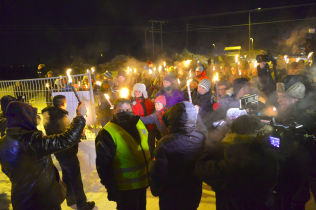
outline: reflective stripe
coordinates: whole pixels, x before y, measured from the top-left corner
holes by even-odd
[[[119,173],[123,172],[123,173],[127,172],[131,172],[143,169],[144,168],[146,168],[146,164],[145,163],[143,164],[138,166],[127,168],[121,168],[116,170],[115,173]]]
[[[134,178],[123,180],[121,180],[120,183],[124,183],[125,184],[129,183],[129,184],[138,182],[143,181],[147,179],[147,175],[145,175],[140,177]]]

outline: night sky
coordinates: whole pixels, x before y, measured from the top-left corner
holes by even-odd
[[[0,65],[46,63],[52,65],[77,62],[88,63],[101,63],[118,55],[123,54],[134,56],[143,59],[151,58],[151,37],[149,20],[163,20],[168,21],[163,27],[164,51],[169,53],[180,52],[184,49],[186,37],[186,24],[191,24],[187,48],[194,53],[208,53],[210,43],[215,42],[220,46],[237,45],[248,46],[248,27],[235,27],[222,30],[195,30],[201,26],[223,26],[248,23],[248,13],[211,17],[206,17],[202,15],[261,8],[267,8],[297,4],[314,3],[314,1],[252,1],[222,0],[217,1],[203,0],[196,1],[182,0],[175,1],[167,0],[146,1],[142,0],[125,1],[121,0],[50,0],[1,0],[0,5],[0,61]],[[253,36],[257,47],[272,46],[277,42],[283,39],[294,29],[300,26],[302,22],[292,22],[285,24],[268,24],[253,27]],[[316,17],[316,5],[305,7],[256,13],[252,14],[252,21],[256,22]],[[160,34],[155,32],[155,42],[157,49],[160,45]],[[145,42],[145,33],[147,29],[147,46]]]

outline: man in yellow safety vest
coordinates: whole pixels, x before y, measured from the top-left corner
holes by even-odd
[[[146,210],[146,189],[149,185],[148,165],[150,161],[150,156],[148,144],[148,132],[145,126],[138,116],[133,116],[132,108],[129,100],[124,99],[120,99],[115,103],[113,119],[109,122],[101,129],[96,138],[96,166],[101,182],[107,190],[108,194],[108,200],[117,202],[117,210]]]

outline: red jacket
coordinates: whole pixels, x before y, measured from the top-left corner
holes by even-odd
[[[149,115],[153,113],[153,104],[151,100],[149,99],[139,98],[135,98],[135,100],[132,104],[132,110],[135,116],[136,115],[142,117],[148,116]],[[148,130],[150,130],[155,126],[151,124],[150,124],[148,125],[147,126]],[[144,112],[144,108],[145,106],[145,110]]]
[[[140,98],[136,98],[134,102],[132,104],[132,108],[134,115],[140,116],[143,117],[149,115],[153,113],[153,104],[151,100],[149,99]],[[145,107],[145,112],[144,110]]]

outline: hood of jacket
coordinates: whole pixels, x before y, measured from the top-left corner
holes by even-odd
[[[17,99],[12,96],[8,95],[4,96],[1,98],[1,108],[3,115],[5,115],[6,109],[9,103],[13,101],[17,101],[15,100]]]
[[[18,102],[14,101],[15,102],[10,102],[8,106],[6,111],[7,125],[8,128],[18,127],[19,128],[23,128],[27,130],[37,130],[37,109],[28,104],[22,102]]]
[[[197,111],[193,104],[188,102],[181,102],[168,109],[163,116],[163,119],[169,131],[169,133],[173,133],[180,132],[190,133],[195,130],[196,126],[197,118]]]

